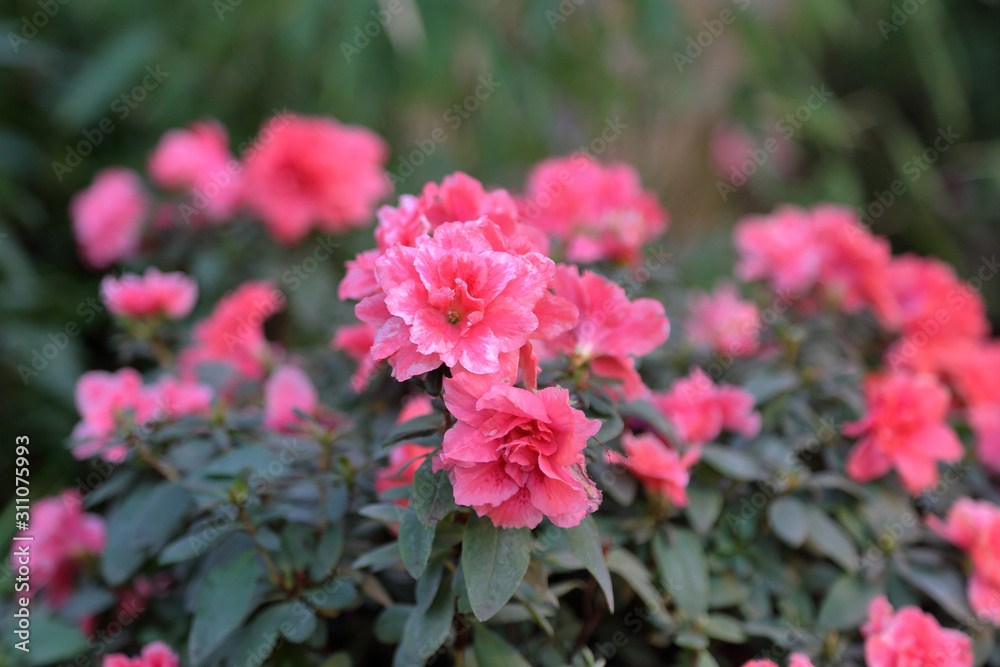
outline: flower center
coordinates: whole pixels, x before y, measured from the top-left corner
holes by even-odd
[[[460,321],[461,317],[459,311],[452,309],[447,312],[446,317],[447,322],[451,324],[456,324]]]

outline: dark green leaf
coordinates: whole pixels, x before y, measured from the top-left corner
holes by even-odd
[[[799,500],[793,497],[787,496],[776,499],[769,504],[767,512],[769,525],[775,534],[784,542],[792,548],[797,548],[801,546],[809,535],[809,528],[805,508]]]
[[[740,621],[734,617],[722,614],[710,614],[704,630],[709,637],[732,644],[739,644],[746,641],[747,636]]]
[[[60,619],[52,617],[44,610],[32,611],[31,625],[30,629],[31,635],[30,652],[26,654],[28,663],[34,665],[45,665],[72,659],[74,655],[87,652],[88,643],[86,638],[79,628]]]
[[[858,576],[845,574],[840,577],[830,588],[820,607],[817,620],[817,624],[822,628],[842,630],[852,630],[856,628],[864,621],[867,616],[869,603],[880,593],[878,588],[867,583]]]
[[[350,566],[356,569],[368,568],[376,572],[391,566],[400,561],[402,558],[398,542],[392,542],[375,548],[358,557]]]
[[[395,604],[382,610],[376,618],[374,629],[375,636],[381,642],[387,644],[397,644],[401,641],[406,623],[414,608],[413,605]]]
[[[923,567],[911,566],[898,568],[898,574],[912,585],[926,594],[956,619],[961,622],[965,622],[974,617],[967,601],[966,588],[961,577],[957,573],[947,570],[931,570]]]
[[[848,572],[856,572],[858,567],[858,555],[856,547],[844,530],[821,509],[814,507],[807,507],[806,511],[809,530],[807,541],[814,549],[827,556]]]
[[[572,549],[590,573],[595,577],[605,596],[610,612],[614,613],[614,599],[610,575],[601,544],[600,536],[595,522],[591,516],[586,516],[578,526],[567,529],[568,538]]]
[[[320,538],[316,555],[310,568],[310,572],[313,580],[321,580],[327,577],[337,564],[343,551],[344,543],[343,526],[339,524],[327,526]]]
[[[717,520],[723,506],[723,495],[718,490],[695,486],[689,486],[687,490],[688,496],[688,503],[685,507],[685,514],[696,532],[703,535],[711,531]]]
[[[424,665],[430,657],[434,655],[444,642],[451,628],[454,611],[454,595],[449,581],[443,581],[436,591],[432,600],[417,598],[418,610],[410,614],[405,624],[402,639],[393,658],[393,667],[411,667]]]
[[[478,667],[530,667],[529,663],[523,658],[517,650],[501,637],[487,629],[486,625],[479,625],[475,627],[474,650]]]
[[[198,593],[188,644],[190,660],[194,664],[199,664],[224,642],[229,635],[240,626],[250,613],[258,578],[257,554],[253,552],[248,552],[234,560],[218,566],[209,571]]]
[[[440,430],[443,424],[443,416],[437,412],[430,414],[422,415],[395,426],[381,446],[386,447],[393,444],[435,434]]]
[[[742,481],[749,481],[759,479],[764,475],[759,463],[754,457],[747,453],[727,446],[709,444],[702,447],[702,459],[718,471],[727,477]]]
[[[624,423],[622,419],[619,415],[612,415],[602,421],[602,425],[599,431],[594,437],[599,443],[606,445],[610,441],[619,436],[622,432],[624,428]]]
[[[453,493],[452,487],[446,471],[433,472],[431,459],[429,458],[423,462],[414,475],[411,506],[419,519],[424,525],[428,526],[436,524],[455,508]]]
[[[507,529],[495,527],[491,521],[471,516],[464,532],[461,559],[470,603],[477,618],[482,622],[491,617],[511,598],[523,578],[529,564],[531,533],[527,528]]]
[[[762,372],[754,374],[743,384],[743,388],[754,396],[757,404],[761,404],[782,393],[797,388],[800,383],[798,376],[793,371],[775,371],[773,372]]]
[[[413,510],[408,510],[404,514],[399,526],[399,542],[400,552],[406,569],[414,579],[419,579],[426,566],[431,550],[435,533],[435,525],[427,526],[423,525]]]
[[[607,562],[610,571],[617,574],[623,578],[644,603],[650,611],[662,618],[668,618],[660,593],[653,584],[651,575],[646,567],[629,551],[619,548],[614,548],[608,553]]]
[[[669,544],[666,535],[660,531],[653,538],[653,552],[658,568],[661,582],[678,607],[690,617],[695,618],[707,612],[709,596],[709,582],[708,563],[698,536],[691,531],[684,529],[672,529],[670,533]]]

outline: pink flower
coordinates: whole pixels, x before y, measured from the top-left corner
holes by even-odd
[[[319,403],[317,391],[304,371],[294,366],[284,365],[277,368],[264,383],[264,427],[280,431],[294,430],[303,421],[298,412],[312,416],[317,410]]]
[[[756,436],[761,427],[761,415],[753,409],[755,401],[752,395],[738,387],[726,384],[716,385],[702,369],[693,366],[689,375],[676,381],[666,393],[653,393],[649,399],[675,426],[681,439],[688,444],[702,444],[716,440],[724,429],[736,432],[748,438]]]
[[[489,516],[497,527],[536,527],[544,515],[561,528],[575,526],[601,503],[601,493],[587,476],[583,452],[587,439],[597,433],[601,422],[587,419],[582,411],[571,407],[568,390],[552,386],[535,392],[499,382],[497,377],[459,373],[445,381],[445,404],[459,422],[445,434],[442,449],[434,461],[435,469],[449,469],[456,503],[473,507],[480,516]]]
[[[291,244],[302,240],[314,226],[327,233],[339,233],[365,225],[372,215],[375,204],[391,190],[383,168],[389,156],[388,148],[382,139],[366,128],[342,124],[331,118],[301,116],[288,114],[268,120],[263,127],[257,141],[244,155],[244,201],[253,212],[260,216],[271,234],[282,243]]]
[[[700,448],[692,447],[682,454],[675,449],[667,445],[652,433],[645,433],[638,436],[626,430],[622,437],[622,445],[626,456],[611,451],[611,460],[628,468],[643,484],[649,492],[668,498],[677,508],[687,506],[688,498],[686,492],[690,477],[689,470],[700,459]]]
[[[198,366],[211,363],[228,365],[244,377],[258,379],[263,376],[266,364],[274,354],[264,335],[263,322],[284,307],[284,295],[269,282],[250,282],[245,283],[219,301],[210,315],[195,325],[192,343],[182,351],[179,362],[183,376],[190,378],[196,377]]]
[[[947,389],[930,376],[905,373],[887,373],[869,376],[863,384],[868,411],[862,419],[845,425],[842,430],[845,435],[860,438],[847,459],[847,475],[857,482],[866,482],[882,476],[895,467],[907,491],[915,495],[933,486],[938,481],[937,462],[956,462],[962,458],[963,448],[956,434],[945,421],[949,405],[949,395]]]
[[[711,136],[710,151],[713,166],[718,174],[725,177],[738,174],[742,177],[741,167],[750,157],[752,153],[757,147],[754,137],[743,127],[735,124],[721,123],[714,128]]]
[[[130,658],[123,654],[110,654],[104,657],[102,667],[178,667],[179,663],[178,657],[165,643],[158,641],[146,645],[142,650],[141,656]]]
[[[691,316],[686,325],[686,334],[694,345],[715,352],[736,357],[751,355],[759,348],[758,335],[763,325],[756,304],[740,299],[735,286],[727,283],[716,288],[713,293],[695,296],[691,304]]]
[[[963,633],[956,630],[942,628],[934,616],[913,606],[904,607],[896,613],[884,595],[873,600],[869,607],[869,616],[861,631],[865,639],[865,659],[869,667],[971,667],[974,659],[971,638]]]
[[[123,368],[114,373],[102,371],[88,371],[78,379],[75,389],[75,401],[81,420],[74,429],[71,438],[74,442],[73,453],[76,458],[83,459],[99,453],[105,460],[118,461],[123,459],[127,450],[123,444],[113,444],[119,428],[125,424],[126,413],[136,413],[142,385],[142,379],[138,372],[131,368]]]
[[[661,235],[667,228],[668,217],[652,192],[642,190],[640,177],[633,167],[620,163],[603,165],[584,153],[578,153],[567,157],[548,159],[535,166],[529,175],[521,211],[525,220],[561,240],[566,246],[566,257],[572,262],[594,262],[605,259],[636,264],[641,258],[641,246]]]
[[[899,321],[902,337],[887,351],[887,361],[895,369],[906,369],[947,375],[953,364],[961,361],[961,350],[984,339],[990,331],[984,302],[980,294],[958,279],[952,267],[939,260],[911,255],[903,255],[893,260],[889,272],[890,286],[899,311]]]
[[[36,591],[42,590],[49,605],[57,608],[62,606],[74,591],[77,577],[86,559],[102,553],[105,545],[105,526],[103,518],[95,514],[83,512],[79,493],[75,490],[66,490],[57,497],[43,498],[34,503],[31,509],[30,528],[26,531],[19,531],[19,535],[33,537],[32,542],[15,542],[15,544],[30,544],[31,588],[22,594],[30,596]],[[11,569],[16,573],[22,564],[16,549],[12,548],[10,559]]]
[[[188,416],[204,416],[209,414],[212,406],[213,392],[209,386],[196,382],[186,381],[166,374],[154,383],[143,388],[140,394],[137,410],[137,421],[144,424],[168,420],[173,420]]]
[[[174,129],[165,134],[149,158],[148,169],[151,180],[161,188],[187,191],[195,193],[194,203],[211,220],[222,221],[231,217],[235,211],[241,194],[241,178],[239,165],[229,152],[227,134],[222,125],[215,121],[194,122],[186,129]]]
[[[374,232],[378,248],[361,253],[353,260],[347,262],[347,272],[338,290],[339,298],[359,300],[378,292],[378,284],[375,274],[375,261],[392,245],[415,246],[418,238],[431,233],[443,223],[476,220],[485,216],[498,225],[505,236],[517,247],[530,248],[544,254],[547,250],[546,238],[535,229],[519,224],[517,205],[505,190],[487,191],[479,181],[462,172],[456,172],[444,178],[440,186],[434,183],[427,183],[419,196],[401,195],[398,206],[383,206],[378,211],[378,223]]]
[[[89,187],[75,195],[70,204],[70,212],[74,232],[81,255],[87,263],[96,268],[104,268],[117,261],[134,257],[139,251],[143,223],[149,212],[149,203],[139,175],[128,169],[116,167],[103,170],[98,173]]]
[[[1000,625],[1000,507],[984,501],[975,501],[969,498],[960,498],[949,508],[945,523],[933,516],[928,519],[928,526],[937,533],[957,546],[968,554],[973,564],[973,571],[970,579],[968,593],[970,603],[977,616],[988,620],[994,624]]]
[[[143,276],[131,273],[125,274],[119,279],[109,275],[102,280],[100,290],[101,298],[112,314],[120,317],[137,318],[166,317],[172,319],[181,319],[191,313],[197,299],[198,289],[194,280],[180,272],[162,273],[154,267],[150,267]]]
[[[947,359],[946,367],[958,394],[964,402],[968,422],[976,437],[976,455],[982,463],[993,471],[1000,472],[1000,342],[992,341],[988,343],[952,343]]]
[[[579,310],[579,325],[548,340],[552,350],[568,354],[574,367],[592,376],[621,383],[621,393],[628,399],[637,398],[648,391],[635,368],[635,359],[650,352],[667,340],[670,328],[661,303],[645,298],[630,302],[622,288],[599,275],[586,270],[581,274],[577,267],[559,265],[552,287],[555,295],[566,299]]]
[[[519,350],[532,336],[545,336],[571,327],[577,314],[570,305],[548,293],[547,288],[556,268],[551,260],[536,252],[517,254],[511,247],[511,242],[494,222],[482,217],[479,221],[447,223],[435,229],[433,237],[421,237],[416,247],[393,245],[376,263],[379,284],[383,292],[366,298],[355,308],[359,319],[378,328],[371,354],[374,359],[388,358],[395,378],[403,380],[434,369],[442,364],[480,374],[499,371],[499,355]]]
[[[789,667],[813,667],[813,664],[809,658],[803,654],[798,653],[794,653],[790,655]],[[754,660],[746,662],[742,667],[779,667],[774,661],[766,660]]]
[[[400,444],[393,448],[389,455],[388,465],[379,469],[376,475],[375,486],[376,493],[380,496],[395,488],[412,485],[415,472],[423,462],[424,458],[435,451],[436,447],[407,442]],[[429,396],[423,395],[409,399],[398,416],[397,423],[402,423],[422,415],[431,414],[433,410]],[[409,503],[406,498],[398,498],[393,501],[399,507],[407,507]]]
[[[343,352],[358,364],[356,369],[351,378],[351,387],[356,394],[362,392],[367,386],[378,365],[371,355],[371,350],[374,344],[376,330],[372,325],[363,323],[361,324],[343,326],[338,329],[331,343],[332,348]]]
[[[747,216],[738,223],[734,231],[734,241],[739,258],[735,271],[737,276],[744,281],[763,280],[768,282],[775,291],[784,294],[801,294],[811,289],[817,280],[822,260],[822,251],[817,243],[812,222],[805,211],[789,206],[776,209],[772,214]]]

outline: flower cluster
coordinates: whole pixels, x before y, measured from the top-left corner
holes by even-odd
[[[974,659],[971,638],[959,631],[942,628],[934,616],[912,606],[905,607],[896,611],[883,595],[871,602],[867,623],[862,628],[862,633],[865,637],[865,659],[869,667],[897,667],[901,665],[911,665],[915,667],[937,667],[943,665],[954,667],[972,667]]]

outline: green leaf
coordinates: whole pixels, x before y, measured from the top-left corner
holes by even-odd
[[[718,471],[727,477],[741,481],[750,481],[759,479],[763,477],[763,472],[758,461],[748,453],[726,446],[709,444],[702,447],[702,459]]]
[[[471,516],[464,531],[461,561],[470,603],[475,615],[482,622],[493,616],[513,595],[525,575],[530,561],[531,533],[527,528],[513,529],[496,528],[490,520]]]
[[[687,492],[689,501],[684,510],[689,521],[697,533],[704,535],[711,531],[723,507],[723,494],[717,490],[694,486],[689,486]]]
[[[966,589],[962,579],[956,572],[945,570],[931,570],[923,567],[911,566],[897,568],[899,575],[913,586],[926,594],[956,619],[963,623],[974,616],[967,602]]]
[[[368,568],[376,572],[383,570],[393,565],[402,559],[399,542],[392,542],[380,546],[373,549],[360,556],[352,563],[351,567],[355,569]]]
[[[474,650],[478,667],[530,667],[530,663],[525,660],[517,650],[501,637],[487,629],[486,625],[479,625],[475,627]]]
[[[88,648],[87,639],[80,629],[60,619],[50,616],[46,610],[33,610],[30,630],[33,641],[29,645],[31,650],[26,655],[28,663],[34,665],[42,665],[71,660],[76,654],[85,654]]]
[[[381,446],[386,447],[400,442],[437,434],[443,425],[443,416],[436,412],[431,414],[422,415],[395,426]]]
[[[799,500],[793,497],[787,496],[777,499],[769,504],[767,512],[769,525],[777,537],[792,548],[798,548],[804,543],[809,533],[809,528],[805,508]]]
[[[431,550],[435,533],[435,525],[425,526],[418,518],[414,511],[408,510],[403,515],[399,528],[399,542],[400,552],[406,569],[414,579],[419,579],[426,566]]]
[[[690,618],[696,618],[707,612],[709,597],[709,580],[708,563],[698,536],[690,530],[673,528],[670,532],[670,542],[663,532],[658,532],[653,539],[653,551],[662,584],[673,599],[678,608],[685,612]]]
[[[376,618],[374,629],[375,637],[381,642],[387,644],[398,644],[402,638],[406,623],[414,608],[413,605],[395,604],[382,610]]]
[[[311,588],[304,592],[302,596],[312,607],[331,612],[345,609],[355,602],[358,596],[358,591],[352,580],[346,576],[340,576],[325,582],[321,585]]]
[[[429,526],[437,523],[456,507],[454,500],[452,487],[446,471],[433,472],[431,460],[429,456],[415,472],[413,482],[411,507],[423,525]]]
[[[407,619],[403,631],[402,639],[393,658],[393,667],[408,667],[424,665],[430,657],[434,655],[444,642],[451,628],[454,611],[454,595],[449,581],[443,581],[437,588],[432,600],[422,599],[418,590],[417,608]]]
[[[746,641],[747,635],[741,622],[734,617],[722,614],[710,614],[704,630],[709,637],[732,644],[739,644]]]
[[[844,574],[831,587],[820,607],[817,620],[818,626],[829,629],[844,630],[852,630],[856,628],[866,619],[870,602],[880,593],[879,587],[868,584],[857,575]]]
[[[115,510],[109,519],[106,547],[101,562],[102,573],[107,581],[114,585],[124,583],[142,564],[148,555],[161,549],[185,518],[192,501],[188,492],[175,482],[163,482],[157,485],[140,487]]]
[[[249,551],[239,557],[209,571],[198,593],[188,644],[190,660],[194,664],[199,664],[224,642],[229,635],[240,626],[250,613],[258,578],[257,554]]]
[[[793,371],[776,371],[774,372],[762,372],[754,374],[743,384],[743,388],[754,396],[757,404],[761,404],[778,395],[796,388],[801,383],[798,377]]]
[[[698,652],[696,667],[719,667],[718,663],[708,651],[703,650]]]
[[[331,573],[340,559],[344,546],[343,524],[328,525],[320,538],[315,557],[310,567],[310,573],[314,581],[322,580]]]
[[[827,556],[848,572],[855,572],[858,568],[858,555],[856,547],[841,526],[832,519],[822,510],[816,507],[806,507],[806,511],[809,533],[807,540],[808,544],[821,553]]]
[[[662,618],[669,618],[660,593],[653,584],[651,575],[646,567],[630,552],[621,548],[614,548],[607,554],[607,563],[610,571],[615,573],[622,577],[645,604],[650,611]]]
[[[593,438],[602,444],[607,445],[607,443],[620,435],[625,427],[622,418],[616,414],[602,421],[601,427],[597,434]]]
[[[597,526],[592,516],[586,516],[579,525],[567,529],[568,538],[572,549],[590,573],[595,577],[605,596],[610,612],[614,613],[614,599],[610,573],[605,558]]]

